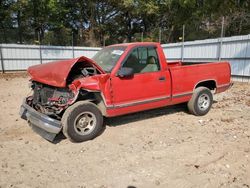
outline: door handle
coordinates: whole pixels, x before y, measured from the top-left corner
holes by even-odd
[[[165,81],[166,79],[166,77],[162,76],[163,77],[159,77],[159,81]]]

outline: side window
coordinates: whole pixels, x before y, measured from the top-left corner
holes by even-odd
[[[135,73],[156,72],[160,70],[159,61],[157,53],[155,48],[151,47],[138,47],[140,48],[135,48],[129,55],[126,61],[123,65],[123,67],[129,67],[134,69],[134,73]]]
[[[139,61],[141,64],[146,64],[147,60],[147,55],[148,57],[147,52],[148,54],[147,49],[146,47],[140,47],[139,49],[138,47]]]
[[[149,48],[148,51],[148,56],[152,56],[156,58],[157,62],[158,60],[158,56],[155,48]]]
[[[136,57],[139,61],[138,50],[137,48],[133,50],[130,55],[131,56]]]
[[[147,55],[146,66],[140,71],[143,72],[156,72],[160,70],[159,59],[157,53],[156,48],[152,47],[148,47],[147,50]]]
[[[123,65],[123,67],[127,67],[132,68],[134,69],[134,73],[139,73],[140,71],[139,65],[140,66],[138,53],[138,49],[136,48],[137,49],[133,49],[133,50],[129,55],[127,59]]]

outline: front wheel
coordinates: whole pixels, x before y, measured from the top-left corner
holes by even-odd
[[[97,136],[99,135],[103,128],[103,117],[100,111],[97,106],[93,103],[84,101],[79,101],[81,102],[77,102],[68,108],[66,110],[62,118],[63,133],[68,139],[74,142],[81,142],[93,139]]]
[[[188,108],[191,114],[193,114],[197,116],[202,116],[208,113],[212,105],[213,101],[213,96],[211,92],[208,88],[204,87],[199,87],[197,88],[196,88],[192,96],[192,97],[188,103]]]

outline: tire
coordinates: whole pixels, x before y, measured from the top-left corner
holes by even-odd
[[[63,129],[63,133],[70,141],[75,142],[81,142],[93,139],[98,136],[101,132],[103,128],[103,118],[102,114],[96,105],[93,103],[85,101],[80,101],[67,108],[63,115],[61,122],[62,122]]]
[[[209,89],[205,87],[200,87],[196,88],[193,94],[191,99],[190,100],[187,105],[190,113],[197,116],[201,116],[206,115],[209,111],[212,105],[213,101],[213,95]]]

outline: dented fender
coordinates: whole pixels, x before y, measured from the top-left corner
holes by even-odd
[[[110,76],[108,75],[110,74],[99,74],[101,75],[96,75],[88,77],[81,78],[74,81],[69,86],[69,88],[73,91],[80,91],[78,90],[83,89],[89,91],[103,91],[106,83]]]

